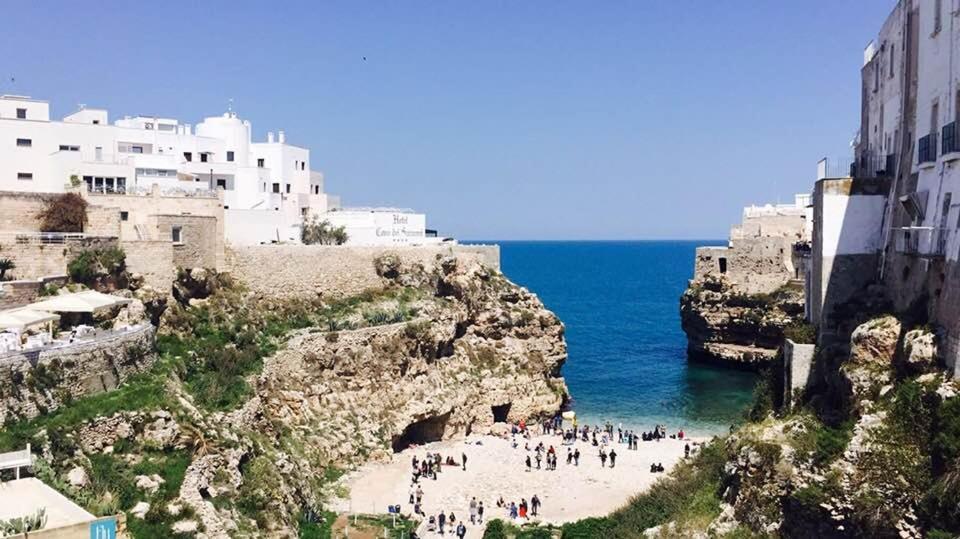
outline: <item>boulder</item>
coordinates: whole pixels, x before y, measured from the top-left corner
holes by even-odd
[[[150,509],[150,503],[143,501],[136,504],[130,511],[131,515],[135,517],[140,519],[144,519],[147,513]]]
[[[891,315],[887,315],[882,317],[873,319],[858,326],[851,335],[850,357],[849,362],[857,364],[871,364],[879,366],[890,366],[893,360],[901,329],[900,321]]]
[[[936,335],[932,332],[920,329],[915,329],[907,332],[904,341],[904,361],[907,368],[911,373],[917,374],[931,372],[936,369],[939,357]]]
[[[89,478],[84,468],[80,466],[76,466],[67,473],[67,482],[72,486],[79,488],[83,488],[89,484]]]

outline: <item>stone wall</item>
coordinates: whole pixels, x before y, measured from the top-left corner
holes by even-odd
[[[56,275],[37,279],[0,282],[0,310],[10,309],[26,305],[35,301],[39,298],[40,291],[48,284],[52,283],[61,285],[67,282],[67,275]]]
[[[73,239],[67,239],[62,243],[41,243],[35,238],[29,238],[19,239],[14,236],[0,236],[0,258],[9,258],[17,265],[10,273],[17,279],[35,279],[53,275],[62,275],[67,273],[67,263],[81,251],[92,248],[116,246],[118,241],[114,238],[104,237],[92,237]]]
[[[126,254],[126,264],[129,272],[143,277],[144,283],[162,292],[170,292],[176,273],[176,267],[174,263],[174,246],[170,241],[162,240],[123,241],[122,247]]]
[[[725,279],[739,291],[747,294],[770,293],[792,279],[800,277],[796,273],[793,263],[793,239],[784,237],[756,237],[734,240],[730,247],[701,247],[696,250],[694,280],[701,281],[708,277],[720,277]]]
[[[149,368],[154,362],[154,327],[148,323],[127,331],[110,332],[92,341],[43,351],[7,354],[0,356],[0,425],[9,419],[30,418],[57,409],[70,399],[114,389],[128,377]]]
[[[181,227],[180,243],[173,243],[173,266],[187,268],[201,267],[214,269],[218,267],[218,250],[222,249],[222,237],[219,242],[215,234],[217,229],[217,219],[212,216],[188,215],[157,215],[157,230],[160,238],[172,238],[172,231],[174,227]]]
[[[384,247],[362,247],[302,245],[268,245],[232,247],[227,250],[227,269],[234,277],[251,290],[268,296],[312,298],[318,296],[343,297],[357,294],[367,289],[383,286],[383,281],[374,269],[374,260],[388,253],[397,256],[403,266],[419,264],[430,268],[438,257],[451,255],[468,260],[476,260],[499,270],[499,245],[455,245],[441,244],[428,246]]]
[[[36,216],[45,208],[46,201],[56,196],[55,194],[37,193],[0,192],[0,232],[40,232],[40,223]],[[105,207],[96,205],[89,205],[87,211],[88,221],[84,228],[84,233],[90,235],[119,237],[120,221],[119,212],[114,208]]]
[[[798,344],[789,339],[784,339],[784,344],[782,349],[784,365],[784,394],[783,403],[789,409],[793,403],[802,398],[802,392],[806,390],[812,381],[811,376],[813,363],[815,356],[815,344]]]

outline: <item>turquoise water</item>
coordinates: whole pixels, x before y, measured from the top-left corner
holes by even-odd
[[[685,337],[680,327],[679,299],[693,273],[694,252],[697,245],[723,245],[715,241],[542,242],[508,241],[500,243],[502,271],[512,280],[538,294],[547,307],[555,312],[565,324],[570,357],[562,370],[573,398],[572,405],[578,416],[591,423],[607,421],[645,430],[658,423],[704,435],[726,431],[738,418],[749,403],[755,379],[754,374],[687,362]]]

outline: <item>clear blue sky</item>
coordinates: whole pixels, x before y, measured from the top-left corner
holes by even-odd
[[[893,0],[733,1],[663,2],[607,2],[249,2],[240,7],[228,2],[15,2],[5,5],[0,43],[0,91],[50,99],[56,118],[72,111],[78,102],[110,109],[111,118],[138,113],[172,116],[189,123],[224,111],[229,97],[260,139],[269,130],[285,129],[290,142],[312,149],[312,167],[326,172],[328,191],[340,194],[348,205],[403,205],[427,212],[428,225],[462,238],[530,239],[722,238],[744,204],[789,199],[793,192],[810,190],[819,157],[844,155],[859,121],[859,73],[863,50],[894,5]]]

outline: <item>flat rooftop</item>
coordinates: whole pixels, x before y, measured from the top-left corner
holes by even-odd
[[[45,529],[57,528],[92,521],[97,518],[37,478],[26,478],[12,481],[0,482],[0,521],[32,514],[41,508],[45,508],[48,519]]]

